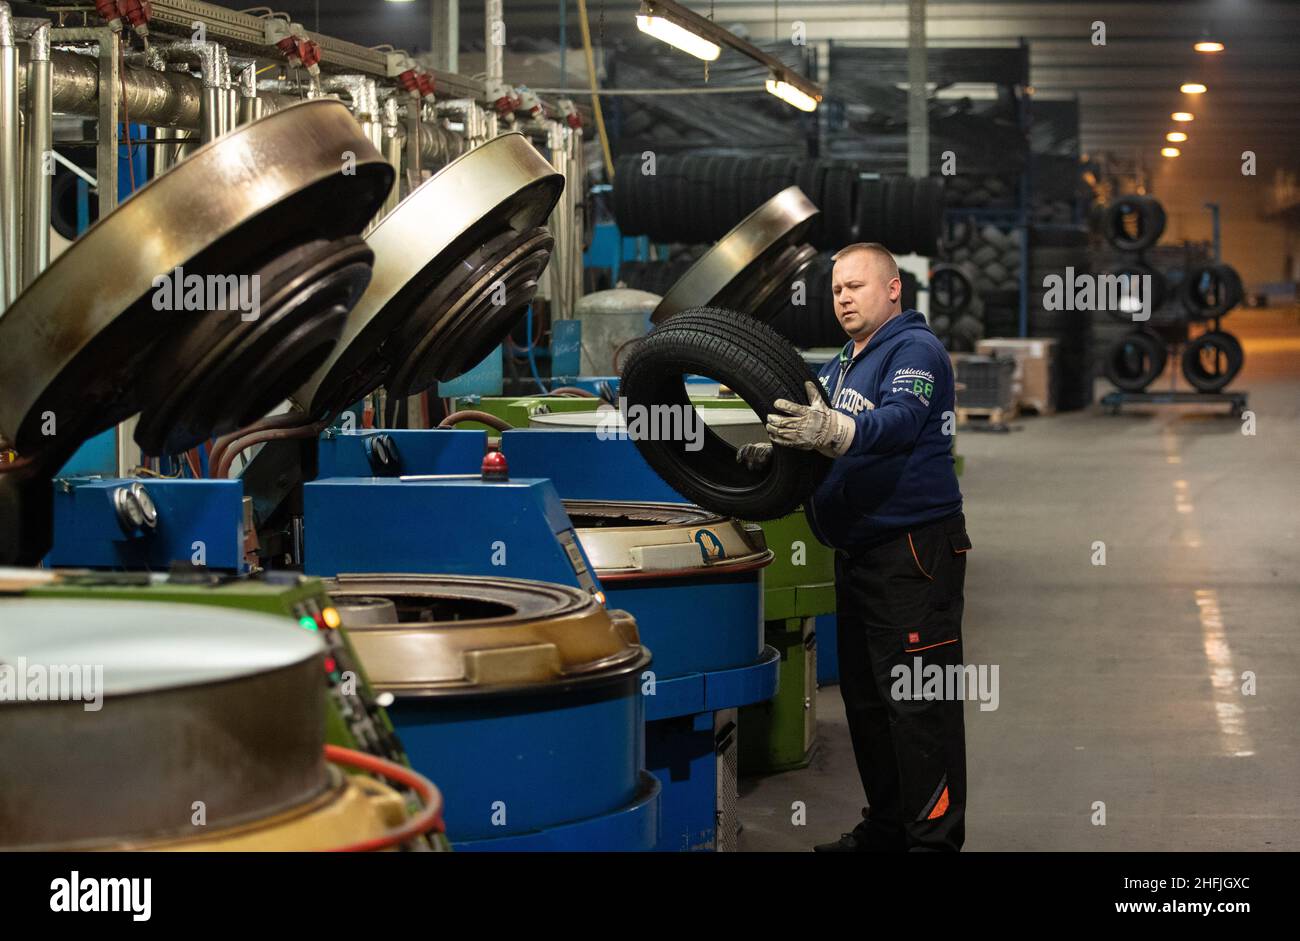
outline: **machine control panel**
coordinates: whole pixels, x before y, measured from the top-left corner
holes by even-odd
[[[569,529],[557,533],[557,538],[572,565],[577,582],[579,588],[591,594],[599,596],[603,602],[603,595],[586,561],[579,544],[575,530]]]
[[[384,704],[372,691],[362,670],[360,663],[340,626],[342,617],[326,596],[307,598],[294,604],[291,613],[302,628],[319,634],[326,647],[325,668],[329,699],[333,707],[333,721],[341,721],[356,748],[404,765],[408,763],[403,749],[383,711]]]

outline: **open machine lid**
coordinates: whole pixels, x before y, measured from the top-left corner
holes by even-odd
[[[368,283],[371,256],[358,237],[392,185],[394,173],[340,101],[320,99],[293,105],[215,139],[143,187],[74,242],[0,316],[0,433],[25,457],[58,450],[47,463],[60,464],[81,441],[141,411],[137,440],[149,453],[175,453],[263,414],[292,390],[324,358],[342,326],[343,315]],[[220,277],[223,287],[256,276],[263,281],[259,316],[246,320],[247,310],[176,310],[172,289]],[[354,172],[342,172],[345,153],[355,157]],[[51,414],[57,422],[57,435],[42,432]]]
[[[657,326],[685,309],[702,306],[717,306],[748,313],[763,321],[771,320],[787,301],[790,285],[816,256],[816,250],[804,241],[818,210],[798,186],[790,186],[773,196],[747,216],[702,256],[666,293],[650,317]]]
[[[550,257],[552,239],[543,226],[562,193],[564,180],[521,133],[508,133],[492,139],[457,158],[416,189],[377,225],[367,240],[376,255],[372,284],[348,317],[340,342],[329,358],[292,397],[312,416],[337,411],[384,384],[392,401],[468,371],[502,340],[532,302],[539,278]]]

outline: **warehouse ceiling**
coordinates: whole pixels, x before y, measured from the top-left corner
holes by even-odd
[[[1300,94],[1300,60],[1296,47],[1300,31],[1300,3],[1295,0],[1151,0],[1119,3],[1030,0],[991,3],[928,0],[928,39],[932,46],[981,46],[1015,44],[1022,38],[1031,44],[1031,80],[1038,98],[1079,97],[1084,151],[1115,150],[1155,155],[1177,109],[1195,112],[1184,162],[1239,163],[1241,150],[1256,150],[1262,162],[1293,166],[1300,158],[1300,125],[1295,106]],[[755,40],[771,40],[777,14],[779,36],[788,37],[792,20],[804,21],[810,43],[828,40],[866,45],[904,45],[907,38],[907,3],[875,0],[780,0],[779,4],[718,0],[711,5],[717,19],[729,25],[741,23]],[[284,0],[278,5],[307,26],[368,43],[392,42],[414,51],[429,48],[429,0],[357,4],[354,0]],[[510,46],[537,50],[559,43],[559,0],[504,0]],[[605,44],[639,38],[634,26],[635,0],[589,0],[593,36]],[[461,49],[482,48],[482,3],[461,3]],[[1226,50],[1213,56],[1194,52],[1191,44],[1207,37],[1226,43]],[[579,44],[576,0],[569,0],[567,37],[571,47]],[[1203,81],[1210,93],[1197,97],[1180,94],[1180,83]],[[1105,45],[1093,44],[1096,22],[1105,23]],[[709,2],[692,2],[692,9],[708,14]]]

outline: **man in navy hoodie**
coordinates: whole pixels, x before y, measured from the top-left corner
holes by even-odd
[[[947,678],[962,661],[961,626],[966,553],[970,549],[951,449],[954,413],[954,378],[948,353],[917,310],[902,310],[900,273],[892,255],[880,244],[856,243],[835,254],[832,286],[836,316],[851,340],[818,376],[831,406],[808,384],[810,406],[779,399],[766,429],[774,445],[814,450],[835,458],[832,469],[805,508],[812,528],[820,540],[835,549],[840,686],[857,764],[869,805],[855,830],[815,850],[845,852],[959,850],[963,844],[966,791],[963,701],[946,682],[939,690],[924,684],[936,664]],[[771,444],[742,447],[737,459],[756,469],[770,460]]]

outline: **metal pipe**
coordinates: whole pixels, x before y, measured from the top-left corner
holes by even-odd
[[[401,132],[399,109],[396,91],[384,100],[382,110],[383,136],[383,153],[386,159],[394,168],[396,181],[385,200],[382,211],[385,216],[396,208],[402,197],[402,161],[404,137]]]
[[[178,41],[154,47],[155,54],[165,61],[197,62],[201,80],[198,128],[202,145],[224,134],[234,125],[231,111],[229,53],[224,47],[214,42]]]
[[[192,131],[200,130],[202,82],[187,73],[128,67],[120,84],[125,86],[125,98],[133,123]],[[56,113],[89,116],[98,116],[99,96],[98,66],[95,58],[56,49],[51,54],[53,77],[53,109]],[[462,138],[439,125],[422,122],[417,136],[426,167],[440,167],[466,149]],[[289,107],[303,100],[299,95],[285,92],[293,85],[262,79],[256,83],[259,106],[263,114]],[[19,71],[19,88],[25,86],[25,72]]]
[[[421,124],[421,108],[419,95],[410,94],[405,107],[406,186],[408,194],[422,184],[423,177],[422,173]]]
[[[15,30],[11,9],[7,3],[0,2],[0,308],[8,307],[17,296],[20,272],[20,240],[19,185],[22,170],[19,160],[20,128],[18,110],[18,61]]]
[[[912,177],[926,177],[929,173],[929,123],[927,97],[928,72],[926,38],[926,0],[908,0],[908,78],[909,82],[907,139],[908,145],[908,174]]]
[[[373,80],[361,75],[348,75],[329,76],[321,84],[322,91],[345,94],[353,114],[365,134],[374,142],[376,141],[375,126],[378,116],[378,100],[376,84]],[[382,147],[382,136],[376,146]]]
[[[485,86],[492,94],[503,80],[503,58],[505,39],[505,26],[503,16],[503,0],[485,0]]]
[[[258,96],[257,80],[256,76],[257,66],[256,62],[250,62],[243,66],[239,74],[238,85],[239,94],[238,111],[238,124],[243,125],[259,119],[263,114],[262,99]]]
[[[96,177],[100,184],[98,188],[98,206],[100,219],[114,210],[118,203],[119,122],[121,99],[121,33],[107,29],[97,31],[97,82],[100,89],[96,110],[97,124]],[[119,447],[122,443],[121,429],[119,425]]]
[[[50,20],[28,20],[19,22],[30,32],[25,116],[26,128],[26,156],[24,174],[22,288],[31,283],[49,265],[52,164],[47,168],[53,148],[52,72],[50,58]]]
[[[169,170],[177,162],[179,145],[155,146],[153,153],[153,176],[157,177]],[[177,130],[169,127],[159,127],[154,129],[153,135],[154,141],[171,141],[180,136]]]

